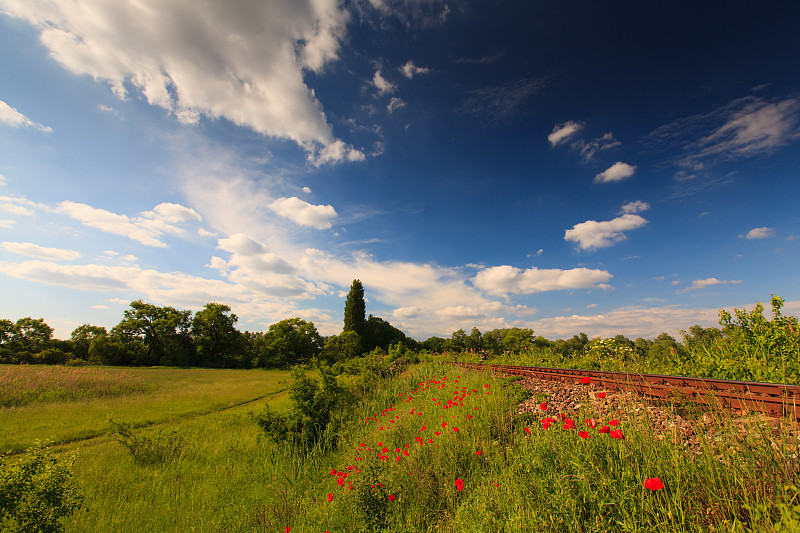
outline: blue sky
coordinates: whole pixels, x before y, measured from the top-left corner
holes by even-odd
[[[257,332],[280,320],[296,316],[313,321],[324,336],[341,332],[344,297],[353,278],[364,282],[368,313],[382,317],[414,337],[448,336],[458,328],[528,327],[551,340],[579,333],[654,337],[696,324],[716,325],[719,308],[744,307],[780,294],[792,315],[800,311],[800,209],[800,76],[797,3],[705,2],[512,2],[405,0],[224,2],[220,0],[74,1],[0,0],[0,317],[44,317],[62,339],[83,322],[113,327],[133,299],[198,311],[207,302],[227,303],[240,318],[239,328]]]

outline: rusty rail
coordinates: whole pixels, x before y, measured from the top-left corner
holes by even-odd
[[[642,374],[622,372],[570,369],[477,363],[452,362],[452,364],[469,369],[490,370],[495,373],[526,376],[577,383],[581,383],[581,378],[589,377],[592,384],[601,386],[604,390],[631,392],[644,396],[665,400],[676,400],[683,399],[716,407],[762,412],[772,416],[792,416],[796,419],[800,419],[800,386],[794,385],[701,378],[652,374]]]

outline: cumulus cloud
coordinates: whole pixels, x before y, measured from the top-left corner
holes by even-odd
[[[320,103],[304,81],[304,71],[322,72],[326,64],[337,60],[350,16],[338,0],[279,0],[231,4],[222,0],[211,0],[199,3],[191,0],[152,0],[107,2],[103,0],[85,0],[69,3],[42,0],[18,1],[7,0],[2,5],[6,15],[25,20],[39,29],[42,43],[50,50],[50,56],[71,72],[107,82],[118,97],[125,98],[134,91],[151,104],[163,108],[183,123],[197,123],[201,116],[222,118],[265,135],[295,141],[312,155],[337,141]]]
[[[621,209],[621,213],[625,214],[630,213],[636,213],[645,211],[650,209],[650,204],[646,202],[640,201],[633,201],[623,205]]]
[[[762,239],[771,237],[775,236],[775,232],[774,228],[766,227],[757,227],[750,230],[746,235],[740,236],[748,240]]]
[[[332,221],[338,216],[332,205],[314,205],[307,202],[296,197],[284,197],[276,200],[269,204],[270,209],[280,215],[301,225],[313,227],[317,229],[329,229],[332,225]]]
[[[408,60],[404,65],[397,69],[402,73],[405,78],[412,79],[416,75],[425,74],[429,73],[429,68],[422,67],[416,66],[412,60]]]
[[[15,128],[24,127],[36,129],[43,132],[48,133],[52,131],[52,128],[33,121],[0,99],[0,123],[2,123]]]
[[[640,228],[646,225],[649,221],[638,215],[629,213],[608,221],[597,221],[591,220],[574,225],[572,229],[566,230],[564,240],[576,242],[581,249],[586,250],[608,247],[626,239],[624,232]]]
[[[596,175],[594,179],[594,183],[604,183],[620,181],[629,178],[633,176],[637,167],[621,162],[616,162],[616,163],[604,171]]]
[[[6,241],[0,244],[4,249],[14,253],[40,259],[59,261],[69,261],[77,259],[82,255],[79,252],[72,250],[48,247],[44,247],[31,243],[10,242]]]
[[[577,133],[583,128],[582,124],[572,121],[567,121],[566,123],[555,125],[552,132],[548,136],[549,143],[554,147],[567,141],[571,137]]]
[[[373,77],[372,83],[376,88],[378,90],[379,94],[390,93],[394,92],[396,89],[396,85],[383,78],[382,74],[381,69],[377,69]]]
[[[502,265],[481,270],[471,281],[477,287],[493,295],[504,296],[510,294],[530,294],[547,291],[596,287],[608,281],[613,277],[608,271],[583,268],[575,268],[566,270],[558,269],[539,269],[535,267],[524,270],[507,265]]]

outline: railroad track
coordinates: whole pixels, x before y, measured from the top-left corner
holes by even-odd
[[[569,369],[476,363],[452,362],[454,365],[469,369],[490,370],[495,373],[534,377],[576,383],[581,383],[581,378],[589,377],[590,383],[605,390],[630,392],[657,399],[679,401],[684,399],[718,408],[737,409],[760,412],[773,416],[792,416],[796,419],[800,419],[800,386],[794,385],[674,376],[607,371]]]

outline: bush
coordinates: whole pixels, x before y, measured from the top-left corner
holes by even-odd
[[[127,448],[136,463],[142,465],[154,465],[178,458],[182,454],[183,440],[176,431],[163,432],[159,431],[149,438],[140,432],[134,432],[132,424],[116,423],[110,417],[108,421],[111,426],[110,437]]]
[[[36,441],[20,460],[6,468],[6,456],[0,456],[0,530],[12,532],[39,532],[44,533],[61,532],[64,528],[60,521],[64,517],[68,516],[83,505],[84,498],[74,481],[71,469],[75,456],[63,459],[48,449],[48,443]]]

